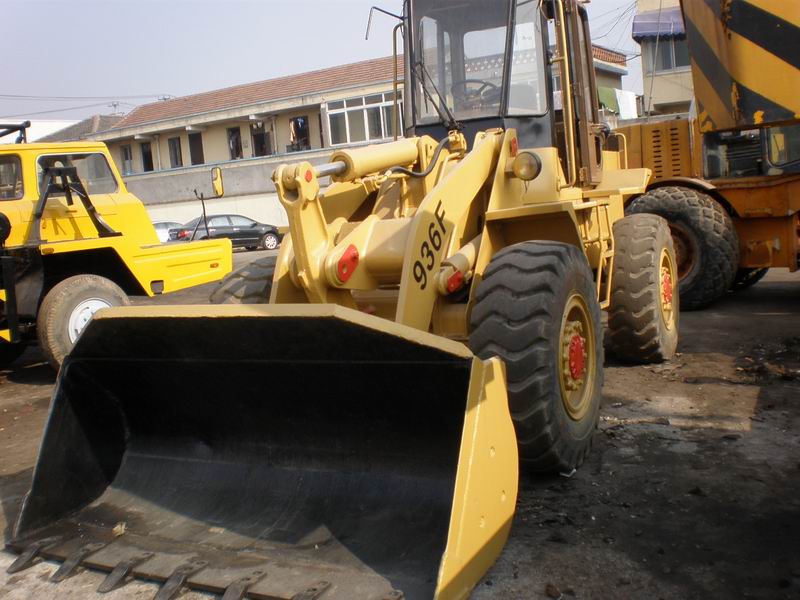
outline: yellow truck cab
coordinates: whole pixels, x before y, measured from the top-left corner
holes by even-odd
[[[57,368],[94,313],[101,308],[128,304],[130,295],[153,296],[219,280],[232,269],[232,243],[226,239],[161,244],[141,200],[128,191],[105,145],[97,142],[68,142],[0,144],[0,265],[2,269],[0,289],[0,364],[11,362],[23,352],[26,342],[36,335],[47,360]],[[19,132],[18,143],[25,140],[25,126],[0,125],[0,135]],[[216,196],[222,194],[221,173],[215,168],[212,178]]]

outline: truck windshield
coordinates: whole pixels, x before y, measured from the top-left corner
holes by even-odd
[[[414,79],[416,120],[421,124],[440,121],[448,112],[458,121],[503,115],[503,88],[508,88],[506,115],[542,115],[547,109],[539,0],[419,0],[413,4],[416,47],[413,51],[412,75]],[[514,10],[514,25],[511,43],[512,54],[508,85],[505,81],[508,36],[509,10]]]

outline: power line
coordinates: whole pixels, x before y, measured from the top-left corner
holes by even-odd
[[[636,7],[635,3],[630,6],[616,19],[614,23],[607,31],[603,33],[598,36],[593,36],[593,40],[598,40],[607,37],[613,33],[621,23],[626,22]]]
[[[107,102],[102,102],[100,103],[90,104],[65,108],[54,109],[42,111],[21,113],[22,114],[4,115],[4,118],[19,118],[31,116],[56,113],[57,112],[64,112],[102,106],[109,106]],[[125,104],[129,106],[134,106],[133,104],[122,102],[118,104]]]
[[[141,99],[165,97],[169,97],[172,95],[166,94],[107,96],[52,96],[16,94],[0,94],[0,99],[12,99],[17,100],[22,99],[29,100],[52,101],[94,100],[99,101],[106,101],[124,99]]]

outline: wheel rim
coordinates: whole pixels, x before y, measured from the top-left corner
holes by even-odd
[[[659,293],[661,313],[662,320],[667,328],[671,330],[675,324],[675,304],[676,300],[675,295],[675,267],[671,256],[668,250],[664,248],[661,253],[659,264]]]
[[[264,244],[266,249],[271,250],[276,248],[277,246],[277,239],[275,236],[269,235],[265,237],[265,242]]]
[[[70,342],[74,344],[93,316],[98,310],[113,306],[108,301],[100,298],[90,298],[81,302],[75,307],[70,315],[68,323],[68,335]]]
[[[566,411],[571,419],[578,421],[585,416],[591,405],[597,366],[596,361],[594,326],[586,303],[580,294],[574,294],[569,299],[565,309],[560,332],[560,355],[559,374],[561,397]]]
[[[694,271],[697,263],[698,255],[698,249],[695,241],[691,233],[684,227],[678,224],[670,223],[670,230],[673,241],[677,266],[677,273],[679,281],[684,279]]]

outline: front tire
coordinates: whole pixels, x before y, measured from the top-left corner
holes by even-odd
[[[209,299],[212,304],[263,304],[269,302],[276,261],[276,256],[267,256],[251,262],[230,273],[221,281],[211,294]]]
[[[568,471],[578,467],[589,452],[598,420],[603,378],[603,352],[600,311],[592,272],[582,251],[576,247],[558,242],[524,242],[504,249],[492,259],[477,290],[476,301],[471,317],[470,348],[481,358],[498,356],[506,363],[509,403],[516,430],[521,461],[529,471],[541,473]]]
[[[629,362],[644,363],[662,362],[673,357],[677,349],[680,301],[675,285],[677,277],[676,259],[669,226],[663,218],[650,214],[632,214],[616,222],[613,227],[615,246],[611,301],[608,313],[608,334],[606,338],[607,350],[618,358]]]
[[[128,305],[130,301],[124,291],[112,281],[101,276],[85,274],[67,278],[56,285],[47,293],[41,305],[37,319],[37,335],[41,349],[47,361],[57,370],[66,356],[72,348],[85,327],[97,311],[108,307]]]
[[[730,289],[735,277],[739,261],[739,245],[737,233],[730,217],[721,205],[709,195],[690,188],[669,186],[652,190],[633,200],[626,210],[626,214],[650,213],[661,216],[669,223],[675,247],[679,280],[679,288],[682,307],[688,310],[704,308],[722,296]]]

